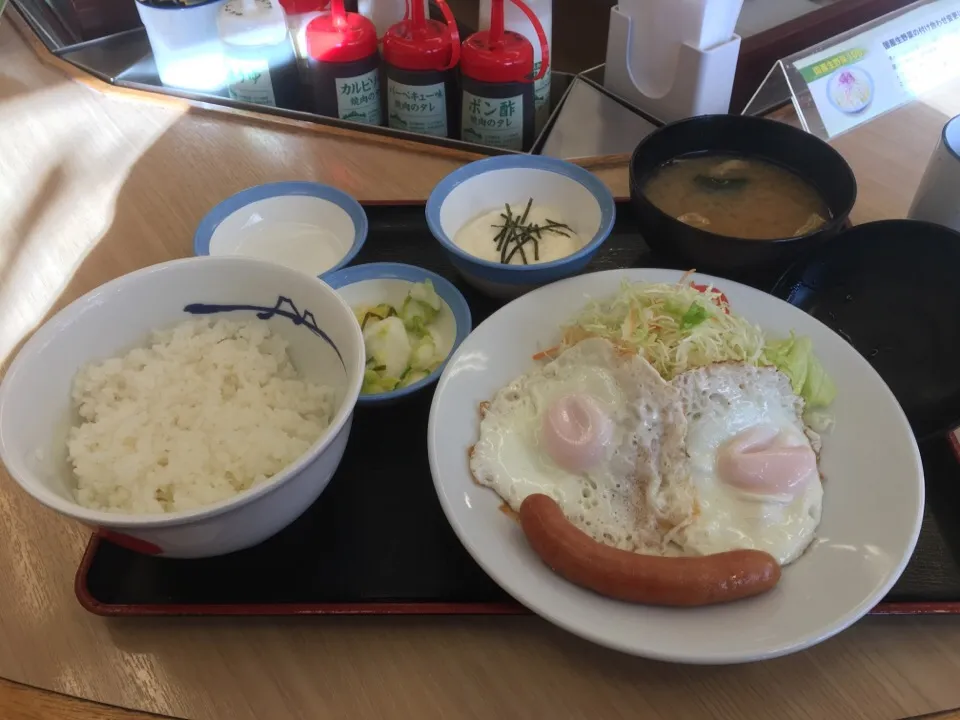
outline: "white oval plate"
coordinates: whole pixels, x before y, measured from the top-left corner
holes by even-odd
[[[763,596],[720,606],[696,609],[657,608],[614,601],[572,585],[550,571],[528,546],[518,524],[501,512],[499,496],[473,482],[468,466],[467,449],[478,440],[478,405],[534,365],[531,355],[559,341],[559,328],[589,301],[614,294],[622,281],[677,282],[680,272],[654,269],[631,269],[597,273],[568,279],[534,291],[505,306],[475,329],[449,361],[436,390],[429,421],[428,446],[432,475],[443,508],[458,537],[480,566],[513,597],[547,620],[586,639],[631,654],[667,661],[720,664],[773,658],[810,647],[849,627],[880,601],[901,574],[914,549],[922,519],[924,499],[923,473],[918,447],[905,417],[893,394],[865,359],[839,336],[805,312],[762,292],[730,281],[699,275],[692,280],[714,284],[727,295],[732,309],[778,338],[793,330],[812,339],[817,354],[839,389],[832,411],[837,425],[824,439],[821,468],[825,476],[824,511],[816,542],[799,560],[785,569],[778,587]]]

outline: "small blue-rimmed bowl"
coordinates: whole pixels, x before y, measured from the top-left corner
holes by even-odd
[[[442,276],[422,268],[404,264],[383,262],[359,265],[339,270],[324,277],[324,281],[336,290],[351,308],[388,303],[400,309],[412,284],[430,280],[443,303],[439,316],[433,323],[441,341],[440,350],[446,351],[446,358],[430,375],[408,386],[384,393],[368,394],[361,393],[358,399],[360,405],[389,403],[410,395],[436,382],[445,367],[447,360],[472,330],[472,319],[470,309],[464,297],[456,287]]]
[[[196,255],[241,256],[270,261],[316,276],[323,276],[348,264],[362,248],[368,232],[368,223],[364,210],[354,198],[335,188],[317,183],[296,181],[271,183],[248,188],[219,203],[202,220],[195,233],[194,250]]]
[[[452,264],[469,283],[488,295],[503,299],[516,297],[531,289],[578,273],[586,266],[609,235],[615,220],[615,201],[608,188],[595,175],[569,162],[548,157],[524,155],[509,155],[485,159],[465,165],[444,178],[432,191],[426,205],[426,219],[431,232],[444,248]],[[532,264],[505,264],[476,257],[456,245],[453,239],[463,226],[480,215],[508,205],[523,207],[531,197],[535,204],[550,208],[586,242],[579,250],[558,260]]]

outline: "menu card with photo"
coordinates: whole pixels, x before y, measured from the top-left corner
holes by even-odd
[[[791,62],[805,81],[829,137],[833,137],[885,112],[911,101],[916,97],[960,76],[960,0],[941,0],[923,5],[873,27],[867,26],[841,42]]]
[[[825,139],[833,138],[960,78],[960,0],[921,0],[907,7],[837,36],[815,46],[778,61],[745,109],[743,114],[763,114],[784,101],[792,100],[799,121],[804,129]]]

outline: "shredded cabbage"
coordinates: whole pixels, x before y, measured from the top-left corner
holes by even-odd
[[[726,361],[741,361],[756,365],[760,363],[765,343],[763,332],[757,327],[728,311],[726,300],[722,293],[710,287],[702,291],[688,284],[634,283],[625,280],[616,296],[603,300],[593,301],[564,329],[564,346],[572,345],[589,336],[602,336],[627,351],[641,353],[667,381],[689,369]]]
[[[588,337],[598,336],[607,339],[625,351],[641,354],[667,381],[690,369],[721,362],[742,362],[754,365],[773,365],[786,374],[797,392],[810,407],[829,405],[835,394],[832,383],[814,356],[809,341],[797,342],[792,335],[788,345],[783,341],[768,342],[761,329],[731,312],[722,292],[711,286],[696,286],[683,280],[677,284],[623,282],[617,294],[604,300],[594,300],[563,329],[563,341],[559,347],[540,354],[548,358]],[[816,367],[818,374],[817,383],[807,382],[807,367]],[[801,350],[810,357],[800,364],[797,356]],[[803,371],[804,377],[795,377],[799,371]]]
[[[792,332],[786,340],[772,341],[767,344],[764,354],[764,360],[780,369],[791,381],[794,392],[801,396],[809,407],[825,407],[832,403],[836,395],[836,387],[813,352],[811,339],[804,337],[798,337]]]

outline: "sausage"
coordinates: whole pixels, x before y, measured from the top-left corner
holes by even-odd
[[[544,494],[532,494],[522,502],[519,514],[521,526],[529,544],[547,566],[570,582],[608,597],[629,602],[663,606],[692,607],[723,603],[757,595],[772,589],[780,579],[781,569],[775,558],[766,552],[755,550],[739,550],[698,557],[664,557],[639,554],[605,545],[595,540],[571,523],[554,500]]]

